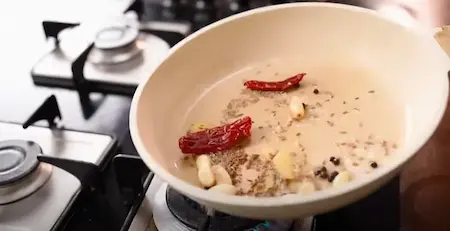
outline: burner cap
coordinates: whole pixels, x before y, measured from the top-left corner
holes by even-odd
[[[6,185],[21,179],[36,169],[39,163],[37,157],[42,151],[39,145],[31,141],[17,140],[8,140],[4,141],[0,141],[0,186]]]
[[[213,231],[219,231],[254,230],[275,230],[279,231],[284,230],[288,230],[292,225],[293,221],[270,221],[256,220],[233,216],[216,211],[214,217],[210,219],[210,224],[208,230]],[[207,216],[205,212],[198,203],[179,193],[170,187],[167,187],[166,198],[167,205],[170,211],[174,216],[177,219],[187,226],[193,229],[199,229]]]
[[[121,63],[128,61],[142,54],[142,49],[138,47],[136,43],[132,43],[116,49],[110,50],[100,49],[96,48],[92,49],[90,53],[88,58],[90,63],[104,65],[109,65]]]
[[[125,46],[135,41],[139,35],[139,31],[135,28],[131,27],[128,25],[122,25],[119,24],[115,25],[110,25],[100,30],[97,34],[95,40],[95,47],[102,49],[112,49]]]

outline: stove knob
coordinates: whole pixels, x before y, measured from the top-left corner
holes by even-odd
[[[213,10],[215,6],[214,5],[214,0],[194,0],[194,9],[197,11],[209,11]]]
[[[162,0],[161,5],[165,8],[176,8],[179,4],[179,0]]]
[[[208,25],[216,20],[216,10],[214,2],[214,0],[193,0],[193,8],[194,12],[193,16],[194,30],[198,29],[207,25]]]
[[[249,9],[249,0],[232,0],[229,4],[229,10],[234,13],[237,13],[245,11]]]

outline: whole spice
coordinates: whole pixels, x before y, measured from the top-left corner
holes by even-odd
[[[285,91],[293,87],[298,86],[300,82],[306,74],[307,73],[301,73],[282,81],[271,82],[252,80],[246,81],[243,85],[252,90],[265,91]]]
[[[378,166],[377,162],[374,162],[374,161],[370,163],[370,166],[373,168],[377,168]]]
[[[335,165],[338,166],[340,163],[340,159],[336,157],[332,156],[331,158],[330,156],[330,160],[329,158],[330,162],[331,162]]]
[[[227,150],[232,148],[245,138],[251,136],[252,119],[247,116],[232,123],[217,127],[193,133],[188,134],[184,136],[179,139],[179,147],[183,153],[188,154],[202,154],[215,152]]]
[[[336,177],[339,173],[337,171],[333,171],[328,177],[328,180],[330,183],[333,182]]]
[[[327,179],[328,177],[328,172],[324,171],[322,171],[319,176],[323,179]]]
[[[328,172],[325,166],[320,167],[322,168],[317,169],[314,173],[315,175],[321,177],[319,178],[327,179],[328,177]]]

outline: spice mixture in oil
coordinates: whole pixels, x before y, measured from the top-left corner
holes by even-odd
[[[390,92],[377,83],[375,74],[361,68],[325,67],[303,70],[306,74],[299,85],[283,91],[259,91],[243,85],[246,80],[280,81],[298,73],[281,73],[281,67],[268,65],[239,72],[216,86],[198,101],[188,116],[186,130],[193,132],[232,123],[236,121],[251,123],[251,135],[247,137],[230,149],[199,155],[184,155],[177,163],[178,170],[193,184],[231,194],[254,196],[279,196],[287,194],[308,194],[331,187],[336,187],[369,174],[387,163],[401,142],[404,126],[405,107],[397,102]]]

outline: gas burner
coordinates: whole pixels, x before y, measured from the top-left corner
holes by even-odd
[[[0,159],[2,160],[0,163],[0,205],[17,201],[31,194],[41,187],[49,178],[52,170],[52,166],[45,164],[40,165],[37,156],[42,153],[42,149],[38,144],[31,141],[19,140],[7,140],[3,141],[0,141]]]
[[[155,224],[158,230],[171,231],[179,231],[202,230],[204,223],[207,219],[206,213],[199,204],[190,199],[164,184],[159,189],[155,196],[155,202],[153,206],[153,215]],[[255,230],[278,231],[290,230],[293,224],[293,221],[267,221],[242,218],[233,216],[216,211],[214,215],[209,221],[209,225],[206,230],[213,231]]]
[[[141,37],[139,41],[137,41],[138,37],[139,37],[137,32],[135,38],[131,41],[127,43],[121,41],[115,44],[120,46],[113,47],[111,41],[108,45],[108,43],[101,44],[102,42],[99,43],[102,45],[98,45],[97,39],[94,47],[89,54],[88,59],[90,63],[98,65],[108,65],[122,63],[130,60],[142,54],[143,51],[142,46],[143,40],[145,40],[144,36],[139,36]],[[107,44],[110,48],[106,49],[107,48],[98,48],[101,47],[106,47]]]
[[[119,48],[128,45],[136,40],[139,34],[138,29],[125,24],[119,25],[121,24],[113,24],[99,30],[96,35],[94,44],[96,48],[103,49],[105,50]]]
[[[35,143],[30,141],[18,140],[9,140],[5,141],[0,141],[0,157],[2,160],[0,163],[0,186],[4,186],[15,182],[21,179],[29,174],[34,171],[37,167],[39,163],[37,159],[37,155],[41,154],[41,148]]]

